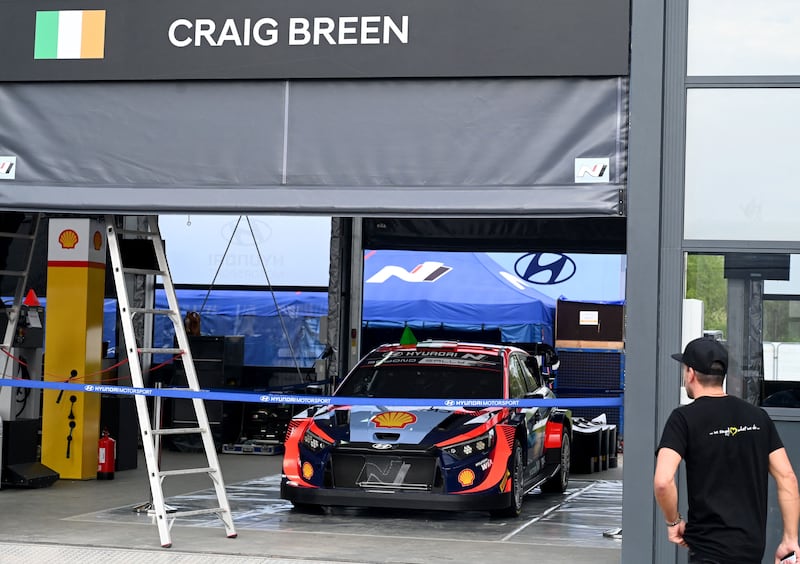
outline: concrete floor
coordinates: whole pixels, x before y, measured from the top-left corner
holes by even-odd
[[[573,475],[568,491],[562,495],[529,494],[519,519],[499,520],[480,512],[457,513],[340,508],[328,509],[317,514],[299,513],[278,497],[281,456],[220,454],[220,458],[238,537],[227,540],[223,526],[214,516],[189,517],[176,520],[171,530],[172,549],[160,548],[158,530],[146,513],[135,513],[134,508],[150,500],[144,461],[140,450],[138,468],[116,473],[114,481],[59,480],[45,489],[0,489],[0,564],[37,562],[170,563],[282,564],[288,562],[408,563],[490,561],[498,558],[555,564],[579,561],[607,564],[620,562],[622,540],[611,535],[622,523],[622,464],[612,470],[584,475]],[[168,504],[182,510],[200,507],[214,493],[206,476],[166,477],[163,488]],[[163,451],[162,469],[206,466],[203,455]]]

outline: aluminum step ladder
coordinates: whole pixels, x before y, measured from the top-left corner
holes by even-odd
[[[15,232],[8,231],[10,225],[0,225],[0,242],[7,246],[10,255],[12,245],[24,247],[22,263],[17,269],[10,269],[0,270],[0,278],[16,278],[16,283],[12,306],[0,309],[0,315],[5,315],[6,319],[0,320],[0,325],[5,321],[5,329],[1,346],[4,353],[2,353],[0,377],[7,377],[9,364],[12,363],[11,350],[16,343],[18,325],[23,309],[28,279],[34,253],[36,240],[43,213],[20,213],[21,221],[18,228]],[[13,266],[9,255],[6,266]]]
[[[145,388],[140,355],[161,354],[181,355],[189,390],[200,391],[199,383],[184,323],[180,313],[174,286],[169,270],[163,241],[158,226],[158,216],[147,216],[143,228],[123,229],[123,216],[107,215],[106,220],[107,237],[119,307],[120,316],[133,387]],[[154,519],[158,527],[162,547],[171,547],[170,530],[176,518],[215,513],[223,523],[228,538],[236,538],[229,502],[204,402],[201,398],[191,398],[198,427],[154,428],[145,395],[135,394],[135,400],[150,485]],[[163,494],[162,483],[165,477],[207,473],[214,485],[218,506],[213,508],[184,511],[168,511]],[[199,433],[207,460],[207,467],[163,471],[159,468],[157,442],[161,435],[182,435]],[[135,315],[150,316],[166,316],[173,322],[178,348],[143,347],[137,341],[133,320]],[[128,282],[131,275],[153,275],[161,279],[170,309],[162,309],[131,307],[128,291]]]

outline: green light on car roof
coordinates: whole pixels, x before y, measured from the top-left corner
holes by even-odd
[[[406,326],[403,331],[400,341],[400,345],[417,345],[417,340],[409,326]]]

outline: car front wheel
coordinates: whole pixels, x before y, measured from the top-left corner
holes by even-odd
[[[560,453],[560,461],[559,468],[556,474],[542,484],[541,491],[545,493],[562,493],[566,491],[569,481],[570,467],[571,449],[570,438],[567,433],[562,433]]]
[[[509,466],[508,468],[512,482],[511,487],[511,500],[507,507],[492,512],[493,516],[504,517],[518,517],[521,512],[524,494],[524,471],[522,451],[519,440],[515,440],[512,453],[509,459]]]

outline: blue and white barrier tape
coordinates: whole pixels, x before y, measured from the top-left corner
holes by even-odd
[[[376,405],[450,407],[470,406],[477,407],[622,407],[623,397],[566,398],[550,399],[453,399],[346,397],[321,396],[277,393],[234,392],[203,390],[196,391],[185,388],[143,388],[96,383],[90,384],[81,384],[20,379],[0,379],[0,387],[7,386],[21,388],[30,388],[127,395],[159,396],[163,397],[244,402],[272,404],[327,405]]]

